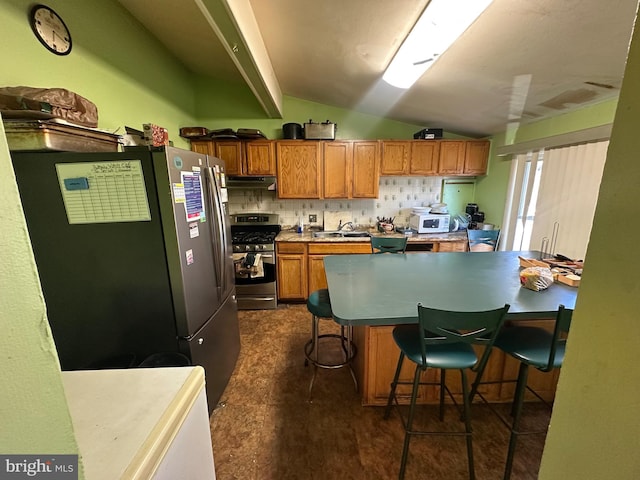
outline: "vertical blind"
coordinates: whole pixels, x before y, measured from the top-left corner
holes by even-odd
[[[609,141],[603,141],[553,149],[544,152],[544,158],[530,244],[532,249],[540,249],[544,238],[548,239],[550,253],[555,254],[559,253],[575,259],[583,259],[586,252],[590,233]],[[554,240],[555,245],[550,244]]]

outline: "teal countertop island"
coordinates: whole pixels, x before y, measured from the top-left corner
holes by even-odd
[[[521,287],[519,276],[520,269],[518,255],[528,258],[539,258],[539,251],[512,251],[508,252],[479,252],[364,255],[336,255],[323,258],[334,317],[337,322],[344,325],[389,325],[417,322],[417,303],[436,309],[468,311],[498,308],[506,303],[512,305],[507,316],[511,319],[530,319],[553,318],[560,304],[574,309],[577,293],[577,288],[557,283],[542,291],[534,291]]]

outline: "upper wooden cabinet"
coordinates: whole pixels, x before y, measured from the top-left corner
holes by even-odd
[[[465,145],[466,145],[465,141],[451,140],[440,140],[440,147],[438,169],[438,173],[443,175],[462,174],[464,165]]]
[[[440,148],[440,143],[436,141],[421,140],[423,141],[411,141],[411,149],[409,171],[409,175],[434,175],[438,174],[438,168]]]
[[[489,147],[489,141],[443,140],[384,140],[382,144],[381,175],[397,176],[404,175],[485,175],[487,166]]]
[[[228,175],[251,176],[276,175],[276,171],[275,150],[274,141],[268,140],[242,141],[238,140],[191,140],[191,149],[194,151],[217,157],[225,161],[226,173]]]
[[[324,162],[323,175],[323,198],[377,198],[379,186],[379,143],[375,141],[328,141],[323,143],[323,158]]]
[[[466,141],[465,159],[464,163],[463,174],[472,175],[482,175],[486,174],[489,154],[490,142],[485,140],[480,141]]]
[[[276,142],[277,179],[277,194],[279,198],[298,198],[303,199],[322,198],[322,145],[320,141],[285,140]]]
[[[353,148],[352,179],[352,198],[377,198],[379,190],[380,164],[380,144],[376,141],[353,141]]]
[[[246,175],[276,175],[275,141],[267,140],[257,140],[244,143],[246,166]]]
[[[352,183],[351,183],[353,163],[353,143],[349,141],[334,141],[332,142],[323,142],[323,157],[324,161],[323,176],[323,188],[324,198],[347,198],[351,197],[352,189]]]
[[[381,175],[406,175],[408,171],[409,160],[411,151],[411,141],[387,141],[382,141],[382,152],[381,167],[380,171]]]

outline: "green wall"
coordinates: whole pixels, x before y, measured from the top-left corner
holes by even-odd
[[[560,376],[554,410],[544,452],[539,476],[540,480],[557,479],[640,479],[640,422],[637,417],[640,394],[640,369],[637,364],[640,333],[638,326],[638,300],[640,296],[640,282],[635,274],[640,268],[640,256],[637,252],[637,240],[640,233],[640,225],[634,221],[637,215],[638,186],[640,182],[640,170],[638,166],[640,110],[640,43],[639,23],[637,18],[608,150],[581,284],[564,363]],[[617,235],[623,228],[624,235]]]
[[[141,130],[144,123],[153,123],[166,127],[175,146],[188,147],[188,143],[179,137],[179,127],[195,124],[195,101],[193,79],[187,70],[160,44],[116,1],[51,0],[46,3],[59,13],[71,31],[73,48],[69,56],[57,56],[45,49],[34,36],[29,25],[28,13],[33,2],[25,0],[0,0],[0,17],[2,21],[0,32],[3,65],[0,75],[0,86],[60,87],[65,88],[85,97],[97,105],[99,116],[99,128],[112,132],[124,133],[124,125]]]
[[[282,125],[289,122],[303,124],[311,119],[315,122],[322,122],[329,120],[337,124],[336,139],[379,139],[384,138],[413,139],[413,134],[425,127],[413,124],[409,124],[308,101],[293,97],[283,96],[283,118],[270,119],[266,118],[259,105],[247,87],[240,85],[200,77],[196,80],[197,90],[197,107],[198,125],[211,129],[231,128],[235,130],[239,128],[256,128],[262,131],[268,139],[282,139]],[[447,132],[447,138],[464,138]]]
[[[0,372],[0,451],[4,454],[78,454],[78,449],[62,385],[61,374],[55,347],[48,323],[37,271],[14,177],[3,125],[0,121],[0,200],[3,206],[0,216],[3,232],[0,236],[0,291],[0,328],[2,332],[0,336],[1,367]]]
[[[635,217],[635,198],[639,181],[637,163],[640,100],[633,88],[640,80],[637,40],[633,57],[629,64],[605,172],[567,357],[558,388],[558,398],[539,478],[638,478],[637,444],[640,432],[634,417],[640,385],[639,371],[633,358],[639,342],[636,315],[639,284],[629,272],[640,266],[633,244],[638,227],[627,219]],[[0,0],[0,40],[4,48],[0,84],[68,88],[98,104],[101,128],[109,130],[151,122],[167,127],[176,146],[189,146],[178,135],[179,127],[199,125],[211,128],[261,128],[269,138],[279,138],[282,123],[331,120],[338,124],[338,138],[409,138],[422,126],[403,124],[293,98],[284,98],[285,119],[267,119],[246,87],[192,76],[114,0],[51,0],[46,2],[61,14],[73,32],[74,50],[68,57],[58,57],[46,51],[32,35],[26,16],[32,1]],[[0,451],[40,452],[54,448],[65,453],[77,450],[61,388],[59,367],[46,321],[43,303],[6,147],[0,148],[0,193],[4,202],[2,248],[0,315],[4,332],[0,344],[3,355],[0,401],[3,434],[0,438]],[[537,123],[494,137],[492,149],[512,141],[520,142],[609,123],[617,106],[613,102]],[[493,223],[501,223],[510,162],[491,156],[488,176],[478,180],[476,199]],[[612,249],[611,232],[622,224],[629,230],[616,238],[616,249]],[[625,335],[614,335],[614,327]]]

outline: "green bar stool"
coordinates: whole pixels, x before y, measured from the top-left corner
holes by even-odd
[[[509,308],[507,303],[502,308],[486,311],[459,312],[431,309],[418,304],[418,324],[400,325],[393,329],[393,338],[400,350],[400,354],[383,418],[387,419],[393,406],[397,407],[405,432],[404,444],[400,467],[399,480],[404,478],[411,437],[417,435],[435,435],[464,436],[466,440],[469,478],[473,480],[475,476],[472,443],[472,430],[470,420],[470,398],[466,370],[482,371],[489,357],[491,349]],[[462,416],[465,426],[464,431],[435,431],[415,430],[413,424],[419,387],[423,385],[438,385],[440,389],[440,421],[444,421],[444,401],[446,392],[455,406],[459,408],[458,404],[445,382],[446,371],[451,369],[458,370],[461,375],[463,406]],[[408,415],[406,419],[400,411],[396,393],[397,384],[412,384],[412,392]],[[398,381],[405,357],[416,365],[413,382]],[[438,383],[421,381],[422,374],[428,369],[440,369],[440,379]],[[485,349],[479,360],[473,348],[474,344],[484,345]]]
[[[494,346],[520,362],[518,377],[514,380],[505,380],[493,382],[482,382],[480,376],[474,382],[470,395],[470,401],[477,394],[485,403],[489,404],[482,394],[478,389],[480,385],[503,383],[517,383],[511,410],[511,423],[493,408],[492,410],[511,432],[503,479],[508,480],[511,475],[518,435],[545,434],[548,430],[534,431],[524,431],[520,429],[525,394],[527,390],[544,403],[548,405],[540,395],[527,385],[529,367],[533,367],[543,372],[548,372],[561,367],[564,359],[566,341],[570,326],[573,311],[560,305],[557,314],[553,332],[537,327],[523,325],[511,326],[505,326],[497,337]]]
[[[375,236],[371,236],[371,243],[372,253],[376,254],[387,253],[405,253],[408,237],[395,237]]]
[[[358,388],[357,380],[351,364],[358,350],[353,342],[352,326],[340,326],[340,334],[331,333],[319,334],[319,319],[333,319],[328,289],[320,289],[311,293],[307,301],[307,308],[312,315],[312,334],[310,340],[305,344],[304,351],[306,359],[304,365],[312,364],[314,368],[312,378],[309,387],[309,400],[311,401],[312,391],[318,367],[326,369],[336,369],[348,366],[357,392]],[[319,340],[325,338],[333,338],[338,340],[343,353],[343,359],[340,361],[324,361],[320,360],[319,355],[320,347]]]

